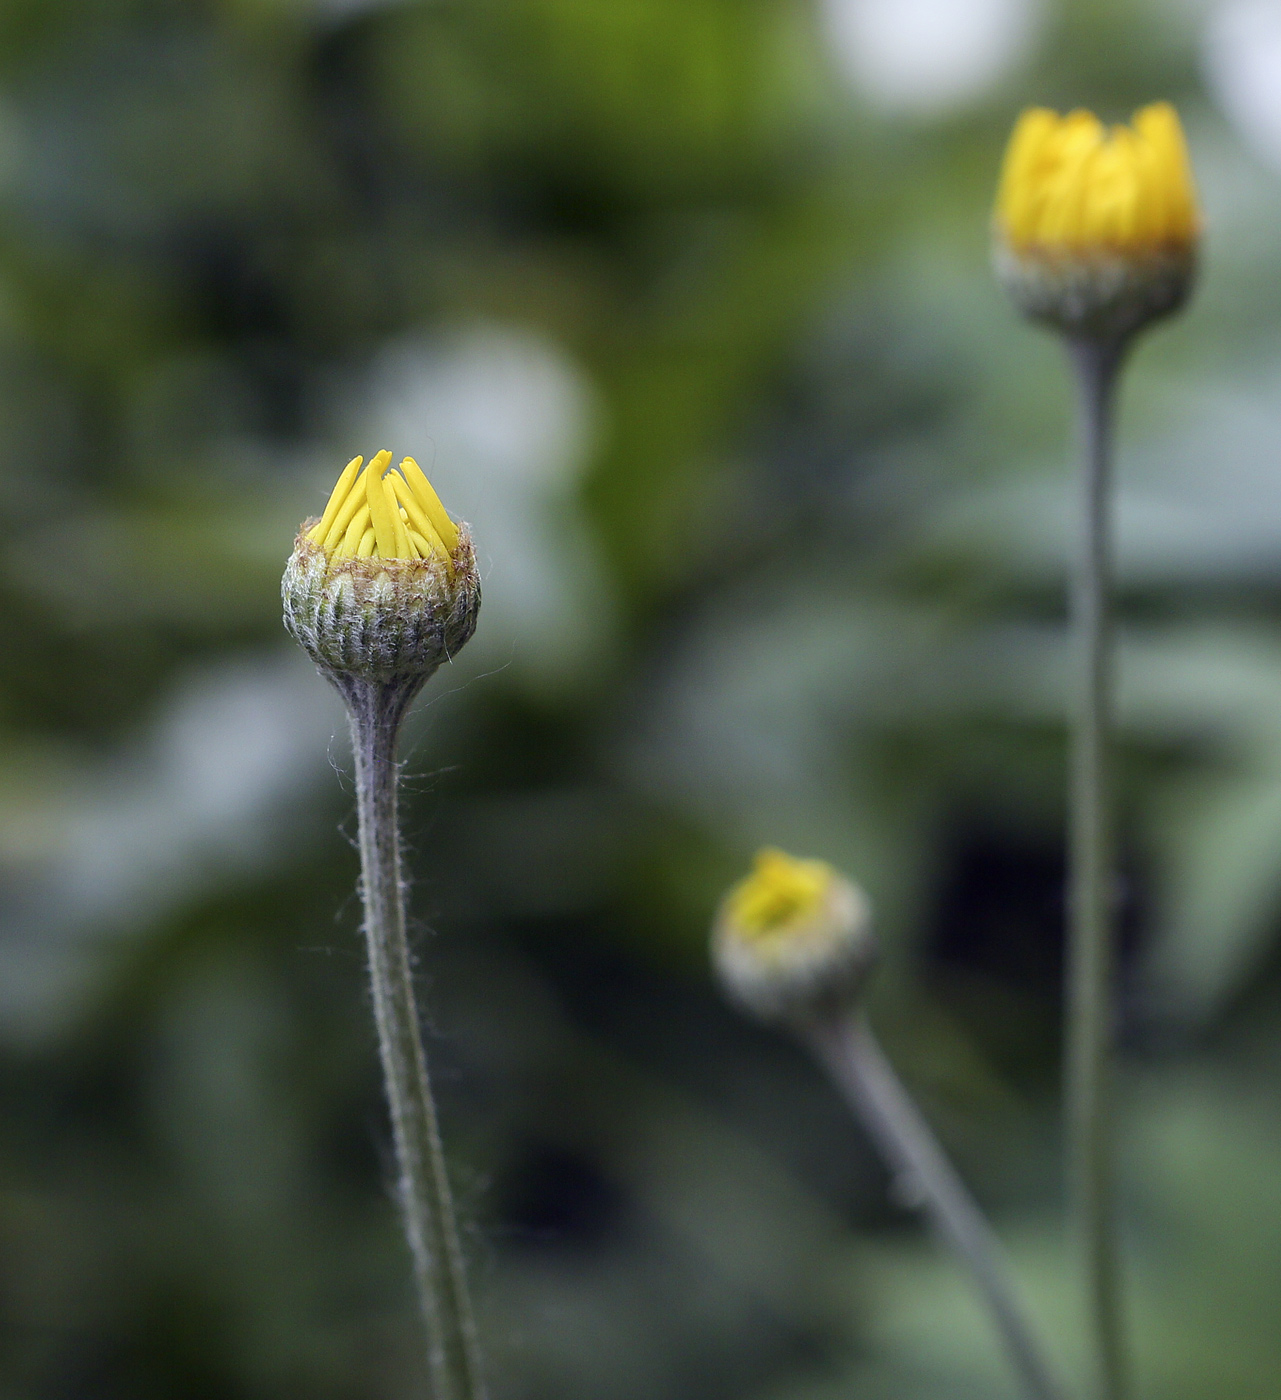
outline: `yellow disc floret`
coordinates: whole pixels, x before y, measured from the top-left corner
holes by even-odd
[[[752,873],[733,887],[726,899],[726,912],[741,937],[756,942],[785,938],[793,930],[812,921],[822,910],[835,874],[831,866],[820,860],[794,858],[775,848],[763,848],[755,857]]]
[[[1094,114],[1080,109],[1063,116],[1044,108],[1027,109],[1019,118],[1006,151],[994,216],[998,233],[1013,250],[1073,254],[1110,253],[1119,255],[1180,252],[1194,245],[1200,233],[1200,214],[1184,136],[1175,108],[1162,101],[1137,111],[1130,126],[1117,125],[1107,130]]]
[[[363,457],[355,457],[342,472],[320,520],[306,532],[308,540],[321,547],[329,558],[427,559],[438,555],[450,570],[460,534],[424,473],[412,457],[404,457],[398,469],[389,470],[392,454],[384,450],[375,455],[362,472]]]

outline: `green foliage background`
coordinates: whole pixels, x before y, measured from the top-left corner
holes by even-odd
[[[1015,321],[986,272],[986,216],[1004,135],[1022,103],[1091,104],[1111,118],[1163,96],[1184,112],[1210,219],[1203,284],[1189,314],[1142,346],[1126,383],[1120,496],[1126,933],[1122,1144],[1130,1307],[1144,1395],[1222,1400],[1281,1391],[1281,964],[1281,193],[1201,90],[1196,6],[1066,4],[1050,10],[1030,60],[957,117],[888,116],[837,78],[816,12],[799,0],[445,0],[367,5],[276,0],[7,0],[0,33],[0,1396],[339,1400],[420,1395],[419,1339],[397,1223],[358,935],[345,742],[338,704],[281,633],[277,584],[293,531],[354,452],[415,452],[481,540],[487,597],[479,635],[413,722],[407,825],[430,1039],[498,1400],[879,1400],[1014,1394],[985,1322],[955,1269],[893,1196],[865,1141],[798,1050],[724,1008],[706,972],[705,931],[717,897],[762,841],[830,858],[869,887],[887,949],[872,1012],[896,1061],[998,1225],[1065,1370],[1078,1368],[1079,1309],[1061,1221],[1057,1113],[1065,665],[1062,587],[1072,519],[1067,380],[1056,345]]]

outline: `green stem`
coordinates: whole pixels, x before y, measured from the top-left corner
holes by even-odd
[[[479,1352],[449,1183],[419,1025],[406,931],[398,828],[396,742],[401,719],[418,685],[381,684],[344,677],[340,687],[348,704],[354,748],[365,927],[374,1010],[399,1172],[399,1197],[427,1331],[432,1400],[485,1400]]]
[[[1109,603],[1111,541],[1110,510],[1114,394],[1123,348],[1120,343],[1082,340],[1073,343],[1083,447],[1084,539],[1072,585],[1071,616],[1078,654],[1080,692],[1071,752],[1066,1096],[1070,1186],[1086,1277],[1087,1301],[1102,1400],[1124,1400],[1127,1391],[1114,1199],[1112,1133],[1112,1053],[1114,1002],[1114,862],[1110,804],[1109,737],[1112,684]]]
[[[1019,1302],[1005,1255],[987,1220],[961,1180],[877,1042],[865,1015],[856,1009],[807,1026],[803,1034],[867,1129],[888,1165],[925,1210],[936,1229],[969,1268],[1030,1400],[1061,1400],[1063,1394],[1044,1355],[1038,1339]]]

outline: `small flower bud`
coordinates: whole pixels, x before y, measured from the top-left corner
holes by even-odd
[[[337,684],[351,679],[396,685],[412,693],[473,635],[480,602],[480,586],[469,528],[451,519],[416,461],[406,456],[397,470],[387,471],[392,455],[383,450],[361,472],[363,457],[354,458],[343,472],[321,517],[303,522],[282,581],[285,626],[318,665]]]
[[[752,873],[729,890],[716,915],[712,935],[712,957],[717,974],[731,998],[762,1019],[801,1021],[838,1009],[857,996],[876,957],[870,905],[864,893],[823,861],[795,859],[776,849],[766,848],[757,853]]]
[[[993,219],[993,258],[998,278],[1020,310],[1073,336],[1119,342],[1150,321],[1172,313],[1185,302],[1194,278],[1201,220],[1183,132],[1173,106],[1159,102],[1137,111],[1131,126],[1116,125],[1109,132],[1091,112],[1080,110],[1062,116],[1043,108],[1027,109],[1018,120],[1007,149]]]

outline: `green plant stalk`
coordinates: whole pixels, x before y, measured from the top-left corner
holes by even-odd
[[[1007,1260],[996,1236],[881,1049],[863,1012],[854,1009],[811,1024],[803,1030],[806,1039],[866,1128],[900,1184],[970,1270],[1030,1400],[1062,1400],[1063,1393],[1018,1299]]]
[[[417,1012],[406,932],[397,807],[398,766],[395,751],[400,722],[419,684],[382,683],[343,676],[339,686],[348,705],[354,749],[365,930],[375,1017],[399,1173],[398,1193],[427,1332],[432,1400],[485,1400],[476,1329]]]
[[[1070,1190],[1085,1276],[1088,1316],[1102,1400],[1124,1400],[1128,1390],[1115,1216],[1112,1105],[1115,931],[1114,908],[1115,875],[1111,811],[1109,745],[1112,677],[1109,595],[1110,583],[1113,410],[1118,371],[1125,348],[1122,340],[1073,341],[1082,446],[1083,538],[1071,589],[1071,623],[1076,644],[1079,692],[1071,747],[1068,920],[1068,978],[1065,1093]]]

